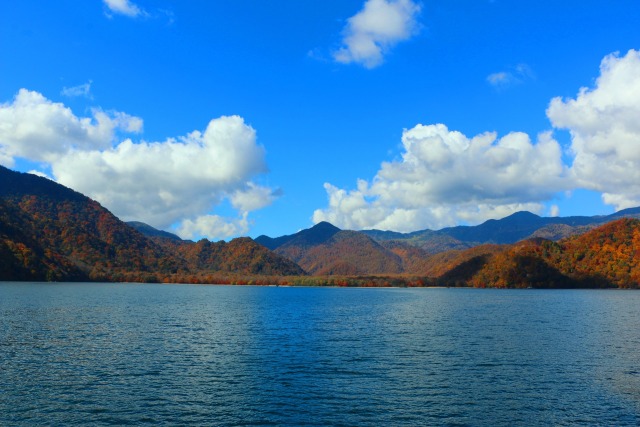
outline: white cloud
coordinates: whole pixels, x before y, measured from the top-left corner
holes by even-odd
[[[177,231],[181,238],[195,240],[202,236],[216,236],[222,238],[226,238],[246,234],[249,230],[249,224],[246,211],[240,218],[235,219],[223,218],[217,215],[206,215],[200,216],[192,220],[188,219],[182,222]]]
[[[401,160],[384,163],[372,181],[359,180],[355,190],[346,190],[325,183],[329,201],[328,208],[314,211],[314,222],[326,220],[344,228],[375,228],[408,231],[424,228],[438,228],[463,222],[477,223],[490,218],[499,218],[521,209],[542,213],[544,201],[551,200],[557,192],[582,188],[601,192],[603,201],[619,209],[640,205],[640,51],[630,50],[626,55],[612,54],[604,58],[594,88],[581,88],[575,99],[553,98],[547,110],[547,115],[555,129],[568,129],[571,135],[570,165],[563,165],[561,148],[549,132],[541,133],[536,144],[524,133],[511,133],[497,140],[493,133],[485,133],[470,139],[458,132],[450,131],[443,125],[418,126],[404,132],[402,139],[404,150]],[[534,78],[530,68],[520,64],[513,75],[523,78]],[[497,85],[512,78],[506,73],[497,73],[488,79]],[[559,215],[559,207],[552,205],[550,211],[551,216]]]
[[[73,150],[106,149],[114,142],[116,130],[131,132],[139,132],[142,128],[142,119],[119,112],[107,113],[97,109],[93,111],[93,118],[80,118],[75,116],[70,109],[59,103],[54,103],[37,92],[21,89],[11,103],[0,104],[0,157],[21,157],[36,161],[52,162],[63,154]]]
[[[225,198],[231,198],[232,202],[243,192],[255,193],[260,188],[250,181],[251,177],[268,171],[264,160],[264,149],[256,143],[254,130],[243,122],[242,118],[234,116],[213,119],[203,133],[196,131],[184,137],[160,142],[145,142],[137,143],[127,140],[108,150],[74,151],[57,160],[52,167],[53,173],[59,182],[91,196],[114,211],[121,218],[127,220],[138,219],[160,228],[165,228],[186,218],[193,218],[207,213]],[[246,211],[265,206],[267,202],[263,200],[252,205],[247,201],[234,206]]]
[[[91,86],[92,82],[91,80],[86,83],[77,86],[69,87],[63,87],[62,92],[61,90],[61,95],[68,97],[84,97],[92,100],[91,90]]]
[[[162,142],[134,142],[129,139],[119,142],[114,135],[116,129],[128,132],[142,131],[142,120],[120,112],[106,113],[95,109],[93,119],[77,117],[64,105],[50,101],[40,94],[22,89],[12,103],[0,105],[0,163],[9,164],[17,157],[48,164],[56,181],[94,198],[124,220],[140,220],[162,229],[176,224],[184,235],[192,238],[197,231],[222,234],[202,234],[208,237],[229,237],[229,232],[246,233],[248,226],[246,214],[270,204],[278,195],[272,190],[252,182],[253,177],[267,172],[264,148],[256,143],[256,132],[238,116],[222,117],[212,120],[204,131],[194,131],[182,137],[168,139]],[[222,225],[226,220],[211,212],[225,199],[229,200],[242,219],[228,219],[228,227]]]
[[[490,74],[487,78],[487,82],[491,85],[499,89],[502,89],[533,79],[535,76],[531,68],[526,64],[521,63],[507,71],[502,71]]]
[[[511,133],[497,140],[496,133],[486,133],[469,138],[459,132],[451,131],[444,125],[419,125],[403,132],[402,141],[404,150],[401,160],[383,163],[372,181],[359,180],[356,190],[346,191],[325,183],[329,199],[328,209],[314,211],[314,222],[326,220],[340,227],[354,229],[374,228],[407,231],[425,228],[440,228],[464,222],[477,223],[490,218],[501,217],[520,210],[539,212],[544,208],[541,202],[550,199],[556,192],[566,189],[568,184],[566,167],[561,163],[561,148],[549,133],[542,133],[534,144],[525,133]]]
[[[362,10],[349,19],[343,33],[342,47],[334,53],[334,60],[343,63],[358,63],[368,68],[373,68],[381,64],[384,56],[388,50],[400,42],[408,39],[417,32],[418,26],[416,19],[421,7],[410,0],[366,0]]]
[[[120,14],[131,17],[143,16],[147,13],[135,4],[128,0],[103,0],[104,3],[112,13]]]
[[[14,167],[15,163],[13,156],[6,152],[6,148],[4,147],[0,144],[0,165],[10,168]]]
[[[496,86],[507,84],[508,84],[512,81],[513,77],[511,74],[503,71],[504,72],[499,72],[490,74],[487,78],[487,80],[491,85]]]
[[[571,169],[580,187],[603,192],[603,201],[620,209],[640,205],[640,51],[630,50],[623,58],[616,53],[606,56],[600,65],[600,75],[592,89],[581,88],[575,99],[554,98],[550,103],[546,113],[555,128],[569,129],[572,139],[571,150],[574,157]]]
[[[231,194],[229,198],[233,207],[241,211],[251,211],[258,210],[271,204],[279,196],[279,192],[267,187],[259,186],[253,183],[249,183],[246,187],[240,189]]]

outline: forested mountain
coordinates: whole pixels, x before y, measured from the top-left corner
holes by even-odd
[[[248,239],[239,239],[229,242],[212,243],[204,241],[196,243],[162,237],[165,242],[176,242],[176,245],[158,243],[121,221],[98,203],[81,194],[45,178],[0,167],[0,280],[74,281],[79,280],[124,281],[159,281],[168,280],[183,281],[212,272],[256,274],[303,274],[302,270],[296,265]],[[202,256],[192,256],[191,252]]]
[[[295,262],[307,272],[316,275],[349,275],[372,274],[397,274],[403,272],[402,261],[398,255],[382,246],[369,237],[361,233],[353,231],[343,231],[326,222],[321,222],[310,228],[294,234],[273,239],[265,236],[257,237],[256,242]]]
[[[454,262],[440,275],[440,284],[450,286],[556,288],[603,287],[636,288],[640,286],[640,220],[636,219],[624,218],[607,223],[578,236],[574,236],[557,242],[539,238],[526,240],[510,245],[505,245],[490,253],[473,254],[478,248],[459,252],[458,262]]]
[[[229,242],[187,241],[142,223],[125,224],[92,199],[45,178],[16,172],[0,167],[0,280],[71,281],[149,281],[153,282],[325,284],[362,286],[387,284],[421,286],[428,284],[446,286],[561,288],[582,287],[611,287],[634,288],[640,286],[640,220],[626,217],[639,216],[640,209],[632,209],[601,217],[544,218],[528,213],[517,213],[501,220],[490,220],[476,227],[455,227],[438,231],[427,230],[406,234],[374,230],[366,232],[345,231],[325,222],[291,235],[279,237],[239,238]],[[436,251],[437,245],[458,248],[446,251]],[[302,277],[312,273],[316,278]]]
[[[458,265],[460,260],[482,256],[487,258],[490,253],[504,250],[500,245],[512,244],[527,238],[542,238],[554,241],[571,236],[582,234],[604,223],[623,217],[640,217],[640,207],[621,211],[609,216],[542,217],[528,212],[519,212],[499,220],[489,220],[477,226],[463,226],[446,228],[438,231],[424,230],[405,234],[382,230],[344,231],[326,222],[319,223],[312,227],[294,234],[273,238],[262,236],[256,238],[256,242],[297,263],[310,274],[319,275],[400,274],[425,275],[430,277],[439,276],[450,268]]]
[[[634,287],[637,282],[633,270],[640,262],[636,255],[640,252],[640,241],[628,231],[637,228],[637,220],[611,221],[617,218],[638,216],[639,209],[635,208],[600,217],[542,218],[530,213],[521,212],[500,220],[490,220],[476,227],[457,227],[437,232],[429,230],[406,234],[375,230],[364,232],[342,231],[328,223],[322,223],[295,234],[274,239],[262,236],[255,241],[268,244],[278,253],[296,262],[308,272],[317,275],[401,274],[437,278],[439,284],[449,286],[548,287]],[[433,252],[433,246],[428,246],[429,242],[443,242],[457,249]],[[563,253],[561,258],[548,258],[549,247]],[[628,234],[612,233],[612,227],[620,227],[625,223]],[[612,245],[632,248],[627,251],[611,252]],[[614,236],[610,242],[602,236]],[[521,236],[530,237],[515,243]],[[425,243],[432,251],[422,249]],[[478,245],[477,240],[489,242]]]
[[[213,242],[203,239],[197,242],[178,241],[161,238],[154,238],[156,242],[181,258],[186,261],[191,271],[204,272],[225,272],[252,275],[286,276],[295,275],[304,275],[305,271],[294,262],[269,250],[247,237],[234,239],[229,242],[222,241]]]

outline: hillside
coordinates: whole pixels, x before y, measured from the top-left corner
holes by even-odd
[[[0,280],[74,281],[85,280],[114,281],[184,281],[207,272],[219,272],[280,275],[303,274],[302,270],[287,260],[272,253],[249,239],[237,239],[228,243],[194,243],[162,237],[162,240],[175,244],[161,244],[121,221],[98,203],[81,194],[45,178],[13,171],[0,166]],[[191,252],[205,254],[199,258],[190,256]]]
[[[305,271],[295,263],[267,249],[249,238],[235,238],[228,242],[223,241],[213,242],[203,239],[195,243],[183,241],[179,242],[172,240],[155,240],[161,245],[173,252],[186,262],[191,271],[202,273],[222,272],[238,274],[253,275],[287,276],[294,275],[306,275]]]
[[[598,227],[583,234],[555,242],[540,238],[527,240],[511,245],[506,245],[494,253],[470,257],[440,275],[440,284],[448,286],[465,285],[477,287],[556,288],[606,288],[610,287],[629,288],[637,288],[640,284],[640,220],[636,219],[623,218]]]
[[[26,274],[17,274],[24,280],[145,280],[145,275],[159,271],[177,272],[185,269],[185,263],[172,256],[162,248],[122,222],[96,202],[83,195],[47,179],[29,174],[22,174],[0,167],[0,197],[5,207],[1,239],[4,245],[11,249],[12,259],[22,260]],[[40,261],[26,261],[29,257],[36,254],[44,254]],[[6,271],[1,278],[8,281],[15,276]]]

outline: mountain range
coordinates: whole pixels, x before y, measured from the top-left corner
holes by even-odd
[[[106,281],[223,283],[376,285],[380,284],[460,286],[527,287],[638,287],[640,281],[640,208],[627,209],[608,216],[585,216],[546,218],[527,212],[519,212],[499,220],[490,220],[476,226],[462,226],[405,233],[376,230],[355,231],[342,230],[325,221],[293,234],[279,237],[237,238],[228,242],[188,241],[140,222],[123,222],[98,203],[81,194],[45,178],[0,167],[0,280],[49,281]]]
[[[482,246],[467,253],[474,253],[481,249],[493,251],[501,245],[513,244],[522,240],[540,238],[555,241],[584,233],[592,229],[620,218],[640,218],[640,208],[631,208],[606,216],[541,217],[529,212],[518,212],[499,220],[489,220],[477,226],[463,226],[451,227],[436,231],[424,230],[405,234],[390,231],[366,230],[358,232],[342,230],[326,222],[321,222],[310,228],[294,234],[273,238],[263,235],[256,238],[256,242],[297,263],[308,273],[316,275],[401,274],[438,276],[446,262],[463,251]]]

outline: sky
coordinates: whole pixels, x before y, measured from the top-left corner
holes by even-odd
[[[525,209],[543,216],[600,215],[640,205],[640,2],[634,0],[328,0],[188,0],[25,0],[0,2],[0,165],[45,176],[95,199],[121,219],[141,221],[189,239],[227,240],[234,237],[291,234],[324,220],[344,229],[380,229],[404,232],[476,224]]]

